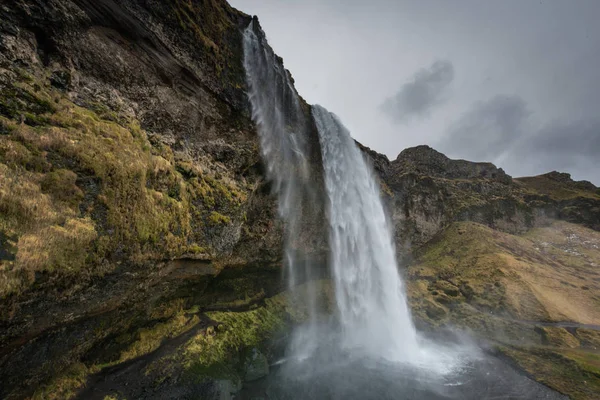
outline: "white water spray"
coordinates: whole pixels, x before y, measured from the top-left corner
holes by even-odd
[[[326,189],[329,201],[328,206],[330,229],[331,266],[333,271],[336,299],[344,346],[365,351],[368,355],[382,357],[397,361],[413,360],[418,349],[417,338],[405,297],[403,284],[398,273],[394,247],[379,192],[379,187],[369,166],[347,130],[335,116],[320,106],[313,106],[313,115],[319,132],[325,175]]]
[[[308,241],[302,237],[308,214],[305,209],[316,203],[314,185],[308,163],[307,122],[298,96],[294,89],[290,75],[283,67],[266,41],[264,34],[253,20],[244,32],[244,64],[249,88],[248,93],[252,109],[252,119],[257,124],[262,155],[267,167],[267,176],[273,186],[273,190],[278,196],[278,212],[285,225],[285,258],[288,280],[288,286],[292,289],[296,287],[299,275],[306,281],[313,280],[313,273],[305,247],[300,243]],[[315,288],[308,284],[304,301],[308,306],[311,323],[317,313]]]
[[[347,354],[404,363],[442,372],[449,368],[449,359],[455,356],[439,357],[440,349],[422,345],[417,337],[405,297],[403,283],[398,273],[392,236],[379,195],[379,188],[371,168],[347,131],[336,117],[320,106],[314,106],[311,111],[318,131],[324,173],[329,227],[330,265],[335,291],[335,298],[338,313],[334,316],[337,323],[327,323],[318,319],[317,294],[314,285],[306,284],[303,301],[308,305],[309,322],[301,329],[297,329],[291,343],[292,356],[298,361],[331,352],[341,351]],[[262,154],[267,166],[267,174],[279,199],[279,213],[285,224],[285,252],[290,288],[294,289],[298,274],[309,282],[314,277],[310,263],[305,256],[306,247],[295,242],[306,242],[306,238],[298,239],[304,233],[308,218],[307,207],[321,208],[314,190],[319,184],[311,174],[308,139],[311,131],[299,98],[294,89],[289,74],[283,67],[264,38],[264,33],[252,22],[244,33],[244,58],[253,118],[258,128]]]

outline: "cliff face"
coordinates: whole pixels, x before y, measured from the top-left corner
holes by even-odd
[[[205,338],[207,327],[219,325],[205,314],[210,310],[243,311],[282,290],[281,265],[282,234],[275,201],[264,178],[258,141],[246,98],[241,32],[251,19],[222,1],[44,1],[2,1],[0,7],[0,355],[0,397],[19,398],[26,395],[66,398],[101,366],[125,363],[156,351],[165,340],[199,332]],[[313,231],[311,247],[316,258],[323,259],[323,240]],[[183,367],[173,374],[174,379],[182,374]]]
[[[285,299],[281,264],[283,235],[270,185],[265,180],[256,130],[250,118],[243,64],[242,31],[252,19],[220,0],[0,0],[0,382],[1,398],[102,398],[106,395],[147,398],[228,396],[247,372],[246,354],[256,347],[267,353],[265,339],[274,339],[291,322],[301,318],[301,303],[291,309]],[[558,218],[600,230],[600,196],[593,184],[573,182],[562,173],[514,180],[491,164],[452,160],[425,146],[404,150],[394,162],[363,147],[381,177],[382,191],[395,227],[398,249],[415,266],[422,262],[422,253],[457,221],[472,221],[507,234],[520,234]],[[313,207],[295,244],[316,264],[324,264],[328,253],[321,206]],[[310,165],[320,187],[321,162],[316,135],[313,131]],[[434,319],[426,312],[415,314],[434,324],[453,314],[446,309]]]
[[[534,227],[547,225],[553,220],[558,219],[585,225],[591,229],[600,230],[600,196],[596,187],[588,182],[573,182],[568,174],[551,173],[535,177],[513,179],[502,170],[490,163],[476,163],[463,160],[452,160],[428,146],[419,146],[402,151],[396,160],[390,161],[385,157],[363,147],[364,152],[371,160],[380,177],[383,191],[396,232],[396,241],[401,254],[410,254],[412,248],[421,246],[449,224],[456,221],[474,221],[508,233],[522,233]]]
[[[452,160],[425,145],[403,151],[394,162],[366,150],[381,178],[383,195],[387,202],[395,232],[400,258],[404,260],[409,299],[416,323],[424,330],[438,330],[446,327],[463,329],[494,344],[499,353],[508,357],[532,376],[561,392],[578,399],[594,399],[600,391],[599,367],[595,353],[600,343],[600,308],[598,268],[600,264],[600,196],[597,188],[589,182],[574,182],[568,174],[553,172],[541,176],[513,179],[491,164]]]

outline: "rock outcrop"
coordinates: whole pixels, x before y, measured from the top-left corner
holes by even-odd
[[[380,178],[383,195],[386,200],[396,233],[396,241],[401,255],[410,254],[411,249],[422,245],[432,239],[434,235],[455,221],[474,221],[507,233],[522,233],[534,227],[547,225],[555,219],[581,224],[600,231],[600,196],[596,187],[588,182],[573,182],[568,174],[552,173],[535,177],[513,179],[502,170],[490,163],[478,163],[461,160],[452,160],[428,146],[418,146],[406,149],[393,161],[362,146],[364,153],[371,161]]]
[[[435,177],[449,179],[487,179],[503,183],[510,183],[512,178],[501,169],[490,163],[479,163],[462,160],[452,160],[428,146],[423,145],[403,150],[398,156],[390,165],[392,175],[411,173],[418,175]]]

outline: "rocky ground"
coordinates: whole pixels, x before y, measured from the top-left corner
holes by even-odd
[[[283,235],[269,183],[265,181],[255,128],[249,118],[242,61],[241,31],[251,19],[220,0],[98,0],[0,0],[0,382],[0,397],[49,399],[82,398],[207,398],[235,393],[242,381],[265,373],[265,359],[276,353],[290,325],[303,318],[301,294],[283,293],[282,260]],[[552,387],[576,398],[593,398],[598,392],[598,289],[600,194],[595,186],[556,172],[537,177],[513,179],[491,164],[452,160],[425,146],[405,150],[393,161],[363,147],[381,178],[382,193],[396,229],[396,242],[408,282],[415,316],[424,330],[457,325],[496,342],[500,351],[523,370]],[[293,241],[316,264],[325,266],[327,244],[321,207],[308,207],[301,236]],[[311,168],[320,188],[321,162],[316,137],[311,138]],[[330,293],[325,282],[320,285],[324,305]]]

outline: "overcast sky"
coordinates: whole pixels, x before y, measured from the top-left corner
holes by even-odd
[[[534,175],[555,170],[571,173],[575,179],[587,179],[600,186],[600,0],[410,0],[342,0],[229,0],[232,5],[249,14],[257,15],[272,47],[281,56],[294,77],[298,91],[311,104],[320,104],[338,115],[358,141],[394,159],[405,147],[427,144],[453,158],[493,162],[514,176]]]

